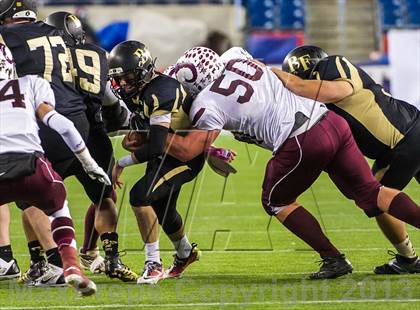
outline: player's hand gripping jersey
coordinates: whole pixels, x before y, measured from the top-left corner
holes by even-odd
[[[192,106],[190,116],[193,127],[206,130],[219,130],[223,129],[236,132],[236,136],[243,140],[250,141],[272,151],[276,151],[289,136],[301,133],[309,129],[324,115],[327,110],[324,104],[298,96],[288,90],[284,86],[270,70],[249,60],[239,59],[233,59],[228,62],[222,75],[199,93]]]

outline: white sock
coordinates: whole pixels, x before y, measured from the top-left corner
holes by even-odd
[[[402,242],[398,244],[394,244],[394,246],[398,253],[399,254],[405,257],[409,258],[413,258],[417,257],[416,253],[411,242],[409,238],[409,236],[407,236],[405,240]]]
[[[192,247],[186,235],[183,235],[185,236],[181,239],[176,241],[172,241],[173,244],[175,248],[177,256],[182,259],[188,257],[191,251]]]
[[[155,241],[157,242],[149,243],[145,243],[145,253],[146,261],[151,261],[159,263],[161,263],[160,259],[159,242],[160,241]]]

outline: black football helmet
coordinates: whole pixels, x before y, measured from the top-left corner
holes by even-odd
[[[138,94],[145,85],[150,82],[153,76],[155,68],[155,60],[148,49],[143,43],[136,41],[125,41],[117,45],[112,49],[108,58],[109,73],[108,74],[111,82],[111,86],[116,96],[122,99],[128,99]],[[123,88],[121,82],[123,80],[126,82]]]
[[[78,17],[72,14],[67,12],[62,11],[60,12],[56,12],[51,14],[46,18],[45,23],[55,27],[60,30],[64,31],[64,38],[67,45],[74,46],[80,44],[85,44],[85,33],[81,22]]]
[[[3,23],[6,18],[17,19],[26,19],[37,20],[37,4],[36,0],[0,0],[0,22]]]
[[[296,48],[289,52],[283,62],[282,66],[282,70],[291,73],[300,77],[303,79],[309,79],[315,65],[322,59],[328,57],[328,54],[323,50],[320,47],[308,45],[304,45]]]

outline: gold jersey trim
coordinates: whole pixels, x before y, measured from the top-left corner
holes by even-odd
[[[168,172],[158,180],[158,181],[153,188],[153,191],[155,191],[158,187],[162,185],[164,181],[168,181],[169,180],[175,176],[185,171],[190,170],[192,169],[187,166],[188,165],[183,165],[173,169]]]

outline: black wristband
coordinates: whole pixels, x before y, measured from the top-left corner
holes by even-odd
[[[168,128],[163,126],[157,125],[150,125],[150,129],[148,142],[142,145],[136,150],[134,151],[134,155],[139,163],[147,162],[148,161],[163,154],[165,149],[167,134],[168,136]]]

